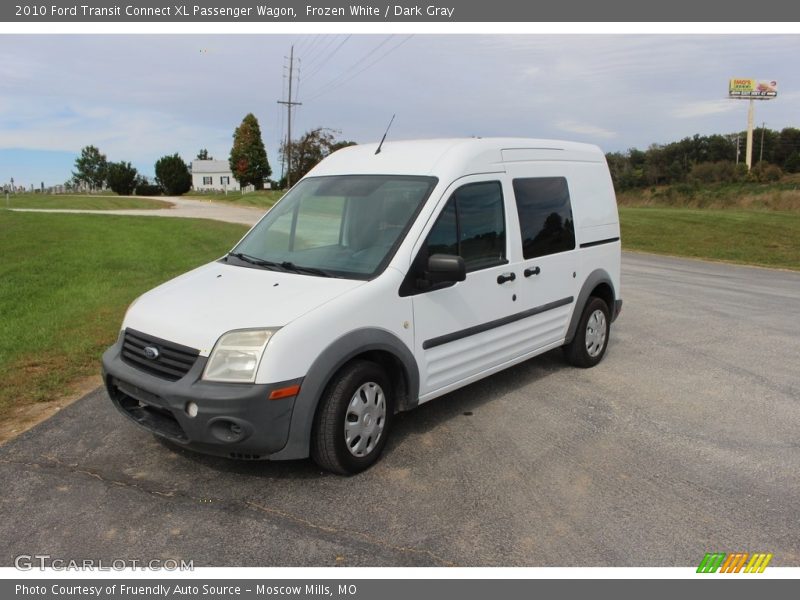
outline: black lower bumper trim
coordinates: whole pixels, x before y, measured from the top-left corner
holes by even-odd
[[[186,375],[177,381],[171,382],[140,371],[121,359],[121,343],[117,342],[103,354],[103,369],[104,381],[111,401],[120,412],[146,430],[189,449],[219,456],[248,459],[266,459],[283,448],[287,444],[295,397],[272,400],[268,398],[273,390],[302,384],[302,378],[271,384],[232,384],[203,381],[201,377],[207,359],[201,356]]]
[[[153,432],[180,443],[187,443],[189,440],[184,430],[169,410],[143,403],[124,392],[120,381],[114,380],[113,384],[108,387],[109,395],[114,394],[117,405],[132,419],[140,425]]]

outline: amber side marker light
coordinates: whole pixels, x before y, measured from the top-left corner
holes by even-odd
[[[295,396],[299,393],[300,389],[300,385],[295,385],[287,387],[281,388],[272,391],[269,396],[269,400],[275,400]]]

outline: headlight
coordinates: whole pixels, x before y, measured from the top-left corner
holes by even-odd
[[[275,333],[276,329],[261,329],[257,330],[240,330],[228,332],[220,337],[210,355],[203,374],[203,379],[211,381],[224,382],[253,382],[265,348],[271,337]]]

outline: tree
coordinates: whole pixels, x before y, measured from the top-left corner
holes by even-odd
[[[234,176],[241,186],[252,185],[257,189],[263,189],[264,181],[272,172],[268,160],[257,118],[250,112],[244,118],[241,124],[236,129],[233,135],[233,146],[230,154],[229,165]]]
[[[202,148],[198,153],[196,157],[197,160],[213,160],[213,157],[209,156],[208,151],[206,148]]]
[[[155,164],[155,169],[156,181],[168,195],[181,195],[190,190],[192,182],[191,175],[186,164],[176,152],[174,155],[161,157]]]
[[[784,168],[787,172],[791,173],[795,173],[800,172],[800,151],[795,151],[787,157],[784,163]]]
[[[131,194],[134,190],[137,184],[137,169],[131,166],[130,162],[121,161],[117,163],[109,163],[107,166],[107,182],[112,191],[120,195],[126,196]]]
[[[92,190],[102,188],[106,178],[107,161],[105,155],[100,153],[97,147],[90,145],[83,148],[80,155],[75,161],[75,165],[76,171],[73,172],[73,178],[78,183],[84,183],[89,186]]]
[[[785,170],[792,172],[792,161],[789,161],[793,153],[800,151],[800,129],[789,127],[783,129],[779,134],[776,146],[774,149],[771,162],[783,166]]]
[[[299,139],[291,141],[291,181],[296,182],[328,155],[337,150],[347,146],[356,145],[353,141],[336,140],[334,134],[340,133],[331,129],[319,127],[311,130],[302,135]],[[285,159],[287,150],[285,142],[281,147],[281,154]]]

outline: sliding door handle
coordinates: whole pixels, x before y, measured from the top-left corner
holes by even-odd
[[[539,267],[537,266],[533,268],[526,268],[524,271],[524,275],[526,278],[534,275],[538,275],[541,271]]]

